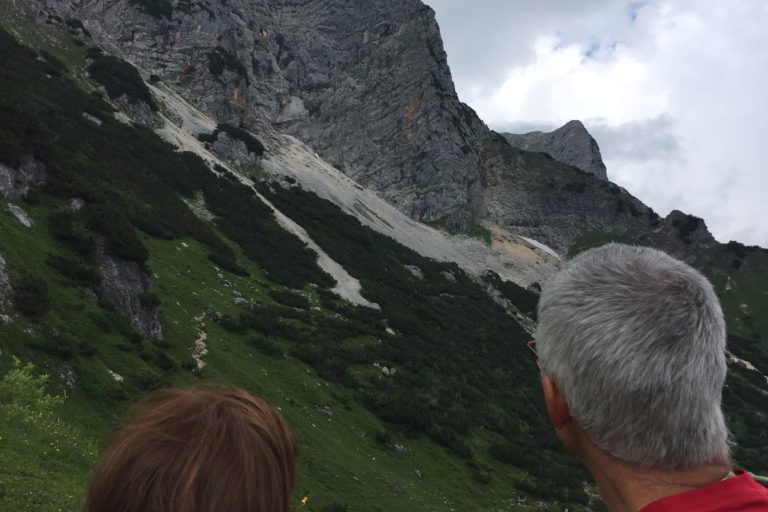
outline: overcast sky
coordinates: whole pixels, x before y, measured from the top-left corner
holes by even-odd
[[[768,0],[688,0],[664,1],[583,0],[425,0],[436,11],[458,94],[495,130],[522,133],[538,129],[550,130],[572,119],[581,119],[600,145],[610,178],[663,215],[675,208],[704,218],[718,241],[732,240],[768,246]]]

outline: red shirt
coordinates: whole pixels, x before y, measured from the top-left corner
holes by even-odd
[[[719,482],[697,489],[658,500],[644,507],[640,512],[768,512],[768,489],[759,484],[746,472],[738,470],[735,476]]]

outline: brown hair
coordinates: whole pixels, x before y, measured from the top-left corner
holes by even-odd
[[[290,493],[294,482],[296,446],[293,438],[282,416],[264,401],[241,389],[215,389],[192,388],[157,391],[139,404],[140,413],[119,432],[93,473],[84,512],[286,512],[290,510]]]

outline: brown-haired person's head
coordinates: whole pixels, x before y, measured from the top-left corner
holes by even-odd
[[[291,510],[290,493],[294,482],[296,449],[294,440],[282,416],[264,401],[243,390],[190,388],[155,392],[140,404],[140,413],[120,430],[93,473],[84,512],[287,512]]]

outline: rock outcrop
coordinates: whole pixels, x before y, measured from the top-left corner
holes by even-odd
[[[225,132],[219,130],[216,134],[216,139],[212,146],[214,152],[222,158],[236,165],[245,167],[255,165],[259,159],[258,155],[248,150],[246,143],[230,136]]]
[[[603,180],[607,180],[607,171],[601,155],[599,147],[596,141],[589,133],[581,122],[577,120],[572,120],[562,127],[547,133],[537,131],[524,134],[516,134],[504,133],[504,138],[513,146],[528,151],[547,153],[559,162],[574,166]]]
[[[117,310],[126,316],[135,328],[148,337],[158,340],[162,339],[162,330],[157,306],[145,299],[151,291],[149,280],[137,263],[127,261],[111,256],[105,256],[100,267],[100,272],[102,279],[101,291],[103,297]]]
[[[32,220],[26,211],[17,205],[10,203],[7,206],[7,210],[19,223],[28,228],[33,227],[33,222]]]
[[[1,254],[0,256],[0,313],[6,312],[12,305],[14,292],[12,287],[5,260]]]
[[[486,138],[481,155],[483,169],[482,180],[484,192],[472,206],[475,216],[487,219],[509,231],[544,242],[561,254],[566,254],[572,242],[586,230],[639,234],[649,232],[658,222],[658,217],[651,209],[619,187],[576,168],[559,162],[544,154],[524,151],[511,146],[499,134]]]
[[[24,158],[17,170],[0,163],[0,196],[12,200],[19,200],[25,198],[32,188],[43,185],[46,179],[46,169],[44,164],[32,158]]]
[[[714,246],[717,242],[709,231],[703,219],[674,210],[666,217],[654,231],[652,235],[653,245],[678,258],[693,264],[696,259],[696,252],[690,249],[695,248],[701,248],[705,249]]]
[[[134,101],[123,95],[115,100],[115,104],[134,122],[145,125],[152,128],[158,128],[163,126],[163,119],[146,103],[142,101]]]

